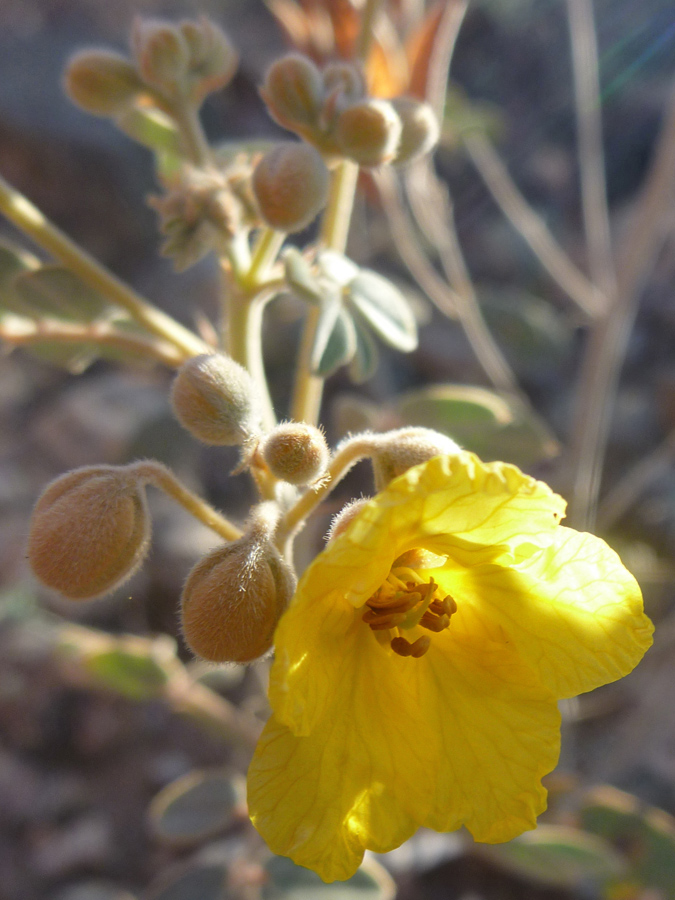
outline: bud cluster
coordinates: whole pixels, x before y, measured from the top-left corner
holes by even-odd
[[[365,167],[374,167],[388,163],[403,164],[429,151],[438,140],[439,126],[433,111],[429,105],[408,97],[401,97],[388,101],[368,96],[364,79],[359,69],[351,63],[341,62],[329,64],[321,72],[309,58],[296,54],[291,54],[275,62],[268,71],[261,93],[273,118],[282,126],[300,135],[329,158],[348,158]]]
[[[72,57],[65,75],[65,87],[71,98],[86,111],[99,115],[115,117],[138,101],[141,96],[149,97],[159,107],[169,111],[176,102],[188,101],[199,105],[206,95],[226,85],[234,75],[238,62],[238,56],[227,35],[213,22],[203,16],[196,21],[186,20],[175,24],[165,21],[137,18],[132,29],[131,42],[132,59],[98,48],[80,52]]]
[[[159,214],[161,231],[166,237],[161,249],[163,255],[172,257],[175,269],[181,271],[196,263],[212,250],[222,251],[224,245],[238,233],[260,224],[251,183],[252,160],[244,154],[239,154],[222,169],[212,167],[196,168],[184,165],[179,182],[164,195],[151,197],[149,201]]]

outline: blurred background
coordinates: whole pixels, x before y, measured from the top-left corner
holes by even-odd
[[[177,606],[183,579],[196,559],[215,544],[214,535],[161,497],[153,497],[153,551],[142,571],[113,597],[77,606],[47,594],[29,575],[24,557],[29,511],[46,481],[75,466],[157,457],[234,518],[244,513],[251,496],[245,476],[229,477],[237,455],[196,444],[172,419],[167,399],[170,372],[96,362],[78,377],[18,349],[0,356],[0,900],[210,900],[219,897],[322,897],[318,887],[283,889],[260,869],[261,849],[244,823],[237,777],[221,772],[244,772],[248,750],[240,734],[263,713],[264,668],[203,670],[191,662],[178,633]],[[675,431],[675,205],[653,268],[641,294],[614,410],[604,481],[600,531],[642,583],[648,612],[659,625],[656,645],[633,676],[566,704],[561,766],[549,779],[552,802],[540,843],[488,849],[471,847],[463,837],[422,834],[381,861],[396,880],[398,900],[601,897],[628,900],[675,899],[675,654]],[[152,156],[104,121],[72,106],[60,89],[63,66],[75,49],[98,44],[124,50],[134,14],[178,18],[206,13],[228,31],[242,56],[233,84],[206,102],[203,121],[212,142],[281,136],[256,93],[267,65],[287,47],[282,31],[263,0],[205,0],[201,3],[122,0],[0,0],[0,172],[67,233],[138,290],[188,325],[214,312],[218,272],[211,258],[178,275],[160,255],[156,216],[145,201],[156,189]],[[518,187],[580,269],[586,269],[567,11],[563,0],[472,0],[461,30],[451,69],[453,81],[488,120],[492,138]],[[437,171],[450,187],[461,244],[488,323],[540,418],[493,441],[476,434],[475,447],[487,458],[506,458],[540,477],[556,480],[556,447],[569,437],[570,408],[584,346],[583,320],[505,218],[450,127],[436,155]],[[675,85],[675,11],[671,0],[595,0],[611,230],[621,235],[649,167],[661,123]],[[405,424],[407,406],[390,400],[434,383],[490,386],[460,327],[433,308],[402,265],[374,190],[366,183],[357,208],[351,245],[354,257],[396,280],[413,299],[421,325],[420,347],[407,357],[384,355],[375,378],[358,389],[340,372],[327,385],[324,421],[332,441],[379,410],[378,426]],[[215,766],[220,782],[199,781],[206,795],[226,797],[207,823],[172,825],[170,797],[147,813],[154,795],[196,769],[212,773]],[[282,415],[298,328],[296,306],[282,300],[273,306],[267,358]],[[371,488],[359,466],[336,499],[316,517],[303,542],[306,557],[320,547],[329,516],[349,497]],[[176,661],[182,675],[213,692],[225,704],[210,714],[207,699],[187,700],[165,673]],[[214,861],[229,868],[228,887],[202,880],[176,888],[176,875],[197,860],[205,872]],[[392,895],[374,883],[334,897]],[[32,247],[2,220],[0,236]],[[232,710],[239,719],[223,727]]]

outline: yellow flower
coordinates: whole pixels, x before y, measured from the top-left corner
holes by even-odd
[[[480,842],[502,842],[534,827],[547,802],[541,778],[558,763],[560,736],[557,701],[594,688],[630,673],[651,643],[652,624],[643,612],[639,587],[615,554],[600,538],[560,526],[565,502],[544,484],[503,463],[484,464],[469,452],[435,458],[402,474],[365,506],[344,531],[316,559],[300,581],[295,598],[279,624],[269,693],[273,714],[262,735],[249,771],[249,806],[253,822],[272,850],[318,872],[325,881],[349,878],[367,850],[389,852],[422,826],[448,832],[464,825]]]

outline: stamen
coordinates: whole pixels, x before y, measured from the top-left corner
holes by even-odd
[[[361,620],[370,627],[378,641],[384,645],[389,644],[398,656],[419,658],[427,652],[431,644],[431,637],[424,635],[411,642],[400,633],[418,626],[435,633],[441,632],[449,627],[451,616],[457,611],[457,605],[451,594],[441,597],[439,587],[431,576],[425,582],[414,569],[408,566],[397,566],[390,573],[379,589],[368,600]],[[391,637],[393,629],[398,629],[398,636]]]
[[[391,648],[399,655],[403,657],[408,657],[419,658],[427,652],[431,643],[431,639],[427,636],[422,636],[412,643],[408,642],[404,637],[399,636],[391,639]]]

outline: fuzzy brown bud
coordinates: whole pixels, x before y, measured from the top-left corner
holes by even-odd
[[[354,519],[368,502],[370,498],[364,498],[363,497],[354,500],[345,505],[333,518],[326,539],[329,542],[344,533]]]
[[[254,383],[247,371],[228,356],[214,353],[201,355],[188,360],[179,371],[174,381],[171,393],[171,403],[176,416],[181,424],[195,437],[206,444],[227,446],[243,445],[260,432],[261,414]]]
[[[138,18],[134,21],[131,40],[132,51],[140,74],[147,84],[164,92],[175,93],[184,93],[186,86],[185,82],[190,60],[190,51],[187,41],[179,29],[167,22]]]
[[[274,62],[267,71],[261,94],[273,119],[283,127],[303,133],[316,125],[322,101],[322,82],[320,72],[311,60],[298,54],[290,54]]]
[[[289,232],[299,231],[306,227],[326,204],[328,194],[329,178],[328,170],[319,152],[308,144],[299,143],[278,146],[265,154],[254,170],[252,184],[262,217],[268,225],[280,231]]]
[[[289,422],[278,425],[264,438],[258,448],[270,470],[277,478],[295,485],[311,484],[319,479],[324,473],[328,464],[330,453],[323,434],[319,429],[306,423]]]
[[[460,448],[451,438],[434,430],[420,427],[408,427],[378,435],[374,439],[375,446],[371,457],[377,491],[383,490],[391,480],[411,468],[441,454],[453,455],[459,452]]]
[[[115,116],[127,109],[144,89],[143,84],[131,62],[119,54],[103,50],[93,49],[79,52],[70,59],[64,75],[64,88],[71,99],[80,107],[88,112],[102,116]]]
[[[178,28],[188,47],[189,56],[188,65],[189,74],[192,85],[191,93],[194,100],[199,101],[208,94],[227,85],[234,75],[238,64],[238,55],[230,39],[222,29],[206,17],[202,15],[197,22],[187,20],[180,23]]]
[[[402,125],[402,130],[395,160],[395,164],[405,164],[431,151],[439,139],[440,131],[438,120],[431,106],[427,103],[418,101],[408,97],[400,97],[390,101],[399,117]]]
[[[143,488],[129,469],[108,466],[96,466],[74,470],[54,480],[40,496],[32,515],[29,534],[28,557],[34,573],[43,584],[60,592],[72,599],[92,599],[112,591],[127,580],[140,566],[148,550],[150,535],[150,520]]]
[[[402,131],[401,122],[392,104],[384,100],[368,99],[345,108],[338,116],[335,129],[335,140],[341,151],[360,165],[366,167],[374,167],[389,162],[395,157]]]
[[[188,645],[195,654],[209,661],[247,663],[263,655],[271,648],[275,629],[280,617],[287,607],[295,587],[295,580],[289,568],[268,540],[255,535],[247,535],[239,540],[211,552],[196,564],[188,576],[182,595],[181,614],[183,634]]]

